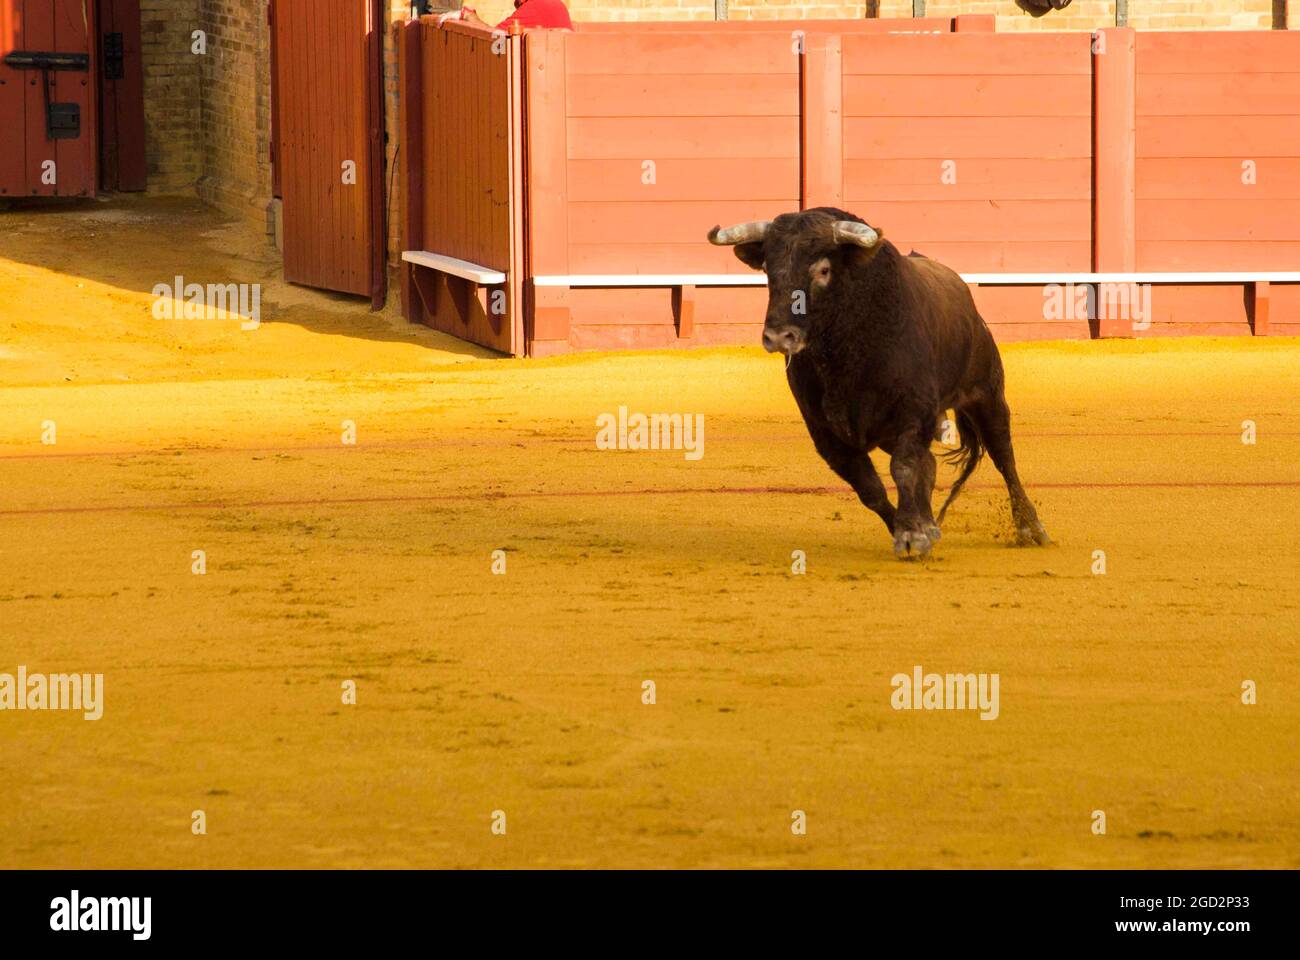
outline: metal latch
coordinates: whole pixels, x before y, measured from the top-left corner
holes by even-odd
[[[13,51],[3,57],[4,63],[11,68],[25,70],[40,70],[42,74],[42,87],[46,111],[46,135],[49,140],[74,139],[80,137],[80,105],[74,102],[51,103],[50,98],[48,73],[52,70],[89,71],[89,55],[84,53]]]

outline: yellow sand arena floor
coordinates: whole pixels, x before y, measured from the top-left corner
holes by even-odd
[[[778,359],[747,349],[503,361],[350,300],[284,286],[261,240],[188,200],[150,199],[0,215],[0,671],[102,672],[104,718],[46,711],[0,712],[0,867],[798,866],[1299,867],[1300,343],[1282,339],[1016,345],[1004,348],[1021,472],[1057,547],[1014,550],[1001,480],[986,463],[953,509],[933,560],[900,564],[880,523],[824,468],[802,429]],[[263,324],[152,319],[150,288],[179,274],[199,282],[263,282]],[[597,450],[594,419],[617,408],[705,415],[705,455]],[[891,677],[919,665],[926,671],[999,674],[1001,715],[891,709]],[[206,551],[206,575],[191,573],[193,551]],[[807,574],[790,573],[795,550],[806,552]],[[794,810],[806,812],[807,834],[791,833]],[[1257,443],[1242,443],[1243,420],[1256,422]],[[344,420],[356,423],[356,445],[341,443]],[[1242,704],[1243,681],[1257,685],[1258,703]],[[206,813],[206,835],[191,832],[193,811]],[[506,550],[506,574],[491,573],[496,549]],[[505,811],[506,835],[492,833],[493,811]],[[346,680],[356,681],[356,705],[341,703]]]

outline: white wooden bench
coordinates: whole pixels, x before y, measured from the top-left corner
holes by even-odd
[[[483,286],[498,285],[504,283],[507,277],[506,273],[493,270],[471,262],[448,256],[424,251],[404,251],[401,256],[403,261],[425,267],[465,279]]]
[[[404,262],[426,269],[411,270],[411,282],[427,316],[438,316],[437,302],[440,288],[448,290],[457,315],[467,329],[471,323],[471,316],[477,311],[486,317],[490,312],[500,312],[500,306],[494,311],[489,303],[490,288],[503,286],[507,280],[507,274],[472,262],[449,256],[421,250],[402,251],[401,258]],[[434,275],[427,271],[434,271],[466,282],[440,284]],[[477,300],[477,308],[470,307]]]

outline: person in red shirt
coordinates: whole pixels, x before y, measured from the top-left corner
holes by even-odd
[[[452,11],[439,16],[439,24],[449,19],[458,19],[487,28],[509,32],[512,23],[518,23],[521,28],[548,28],[574,30],[573,25],[567,8],[561,0],[514,0],[515,12],[493,28],[478,17],[477,12],[471,7],[463,7],[458,11]]]

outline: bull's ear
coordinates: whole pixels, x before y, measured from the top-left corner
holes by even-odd
[[[763,242],[748,242],[735,245],[733,249],[736,257],[742,262],[754,270],[762,270],[764,263]]]

